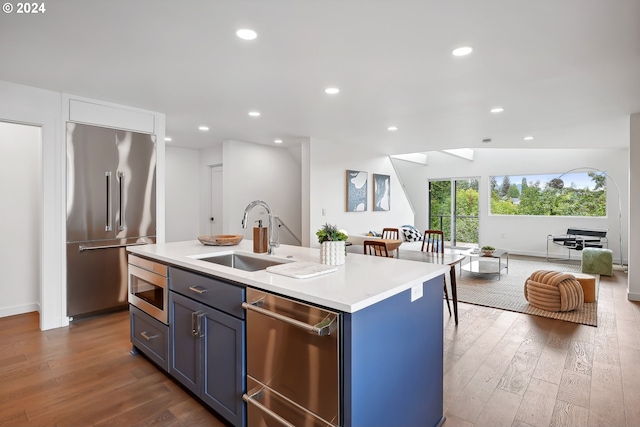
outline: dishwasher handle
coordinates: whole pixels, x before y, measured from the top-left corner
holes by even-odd
[[[245,393],[242,397],[245,402],[250,403],[254,405],[259,409],[274,418],[284,426],[287,427],[295,427],[295,426],[262,404]]]
[[[310,325],[304,322],[299,321],[263,308],[244,302],[243,301],[242,306],[244,309],[254,311],[261,314],[284,322],[309,332],[322,336],[330,335],[336,319],[336,317],[329,315],[316,325]]]

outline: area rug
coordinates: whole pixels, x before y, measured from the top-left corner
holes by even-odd
[[[504,269],[498,281],[497,275],[479,274],[463,271],[462,276],[458,275],[456,279],[458,299],[461,302],[556,319],[593,326],[597,326],[597,302],[585,303],[580,309],[568,312],[552,312],[535,308],[528,303],[524,296],[524,283],[531,273],[537,270],[547,270],[567,272],[580,272],[580,265],[573,264],[540,262],[510,258],[508,271]],[[596,298],[599,290],[599,276],[596,275]]]

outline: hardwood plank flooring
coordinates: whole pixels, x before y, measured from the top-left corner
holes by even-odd
[[[39,332],[37,313],[0,318],[0,426],[148,426],[181,426],[190,425],[225,426],[223,422],[141,355],[130,355],[129,314],[125,311],[71,323],[69,327]]]
[[[510,317],[501,317],[501,310],[459,303],[460,324],[457,329],[445,309],[444,317],[445,331],[445,427],[536,426],[570,427],[577,426],[640,426],[640,370],[637,365],[640,358],[640,303],[626,300],[627,274],[616,269],[613,277],[602,276],[599,285],[598,328],[511,312]],[[505,334],[496,340],[496,326]],[[477,351],[479,342],[481,351]]]
[[[626,274],[616,270],[614,277],[601,277],[597,328],[517,313],[459,303],[460,322],[457,328],[445,308],[444,319],[444,392],[445,427],[534,426],[640,426],[640,304],[626,300]],[[223,422],[141,355],[130,355],[128,312],[120,312],[72,323],[69,327],[42,332],[38,330],[38,313],[0,318],[0,426],[205,426],[224,426]]]

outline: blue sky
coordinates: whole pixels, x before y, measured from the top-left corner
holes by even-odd
[[[592,179],[588,176],[588,172],[573,172],[562,175],[562,174],[547,174],[525,175],[509,175],[510,184],[516,184],[520,189],[523,176],[526,177],[528,183],[540,181],[540,188],[545,188],[547,182],[554,178],[561,177],[565,184],[565,187],[570,187],[574,185],[577,188],[582,189],[586,187],[593,191],[595,185]],[[494,177],[498,185],[501,186],[505,175]]]

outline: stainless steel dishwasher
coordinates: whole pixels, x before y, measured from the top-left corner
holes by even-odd
[[[247,404],[247,420],[250,427],[269,427],[292,426],[299,427],[340,426],[340,378],[339,361],[340,347],[339,330],[340,314],[282,297],[248,288],[247,302],[242,305],[246,309],[247,353],[247,392],[243,397]]]

